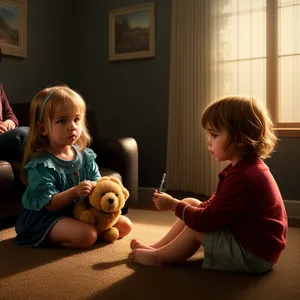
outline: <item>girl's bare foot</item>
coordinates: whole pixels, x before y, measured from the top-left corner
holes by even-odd
[[[156,250],[146,249],[134,249],[130,254],[134,262],[136,262],[143,265],[149,266],[153,266],[158,267],[162,265],[159,260],[157,256]]]
[[[138,240],[132,239],[130,243],[130,247],[132,250],[139,249],[146,249],[153,250],[154,248],[146,244],[139,242]]]

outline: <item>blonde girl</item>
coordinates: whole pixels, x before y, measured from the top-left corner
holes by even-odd
[[[67,86],[54,86],[43,89],[35,95],[30,105],[30,126],[29,135],[26,143],[21,178],[27,186],[22,198],[23,208],[17,220],[15,242],[19,245],[32,247],[36,246],[55,245],[72,248],[86,248],[92,246],[97,239],[97,232],[93,227],[72,218],[72,210],[74,203],[89,195],[94,187],[96,182],[101,176],[97,165],[95,161],[96,155],[91,149],[87,148],[91,141],[86,124],[86,105],[81,96]],[[131,229],[131,223],[129,219],[121,215],[116,225],[120,232],[120,237],[127,235]]]
[[[180,201],[165,193],[154,192],[153,200],[158,210],[170,210],[174,211],[178,219],[169,232],[159,241],[150,246],[136,240],[131,241],[131,256],[134,261],[143,265],[157,266],[185,260],[192,256],[202,244],[205,252],[202,268],[214,270],[253,273],[263,273],[271,269],[278,260],[281,252],[286,246],[287,218],[285,209],[279,189],[269,169],[262,160],[270,156],[276,144],[277,140],[273,130],[273,125],[267,110],[252,98],[235,96],[222,98],[213,102],[207,107],[202,116],[202,125],[207,134],[207,146],[213,157],[218,161],[229,161],[230,163],[219,175],[219,181],[216,191],[209,200],[204,202],[191,198],[187,198]]]

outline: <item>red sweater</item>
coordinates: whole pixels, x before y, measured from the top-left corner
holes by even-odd
[[[283,201],[278,187],[267,165],[261,160],[257,159],[252,156],[243,159],[233,166],[231,164],[224,169],[219,175],[219,181],[216,193],[207,201],[201,203],[199,207],[188,206],[184,212],[184,220],[187,226],[200,232],[209,232],[228,227],[239,243],[254,254],[270,262],[277,262],[281,251],[286,247],[287,221],[287,217]],[[177,217],[182,218],[182,212],[187,203],[181,202],[178,205],[175,212]]]
[[[18,125],[18,121],[12,110],[10,106],[2,85],[0,83],[0,121],[3,122],[9,119],[13,121],[16,125],[16,128]]]

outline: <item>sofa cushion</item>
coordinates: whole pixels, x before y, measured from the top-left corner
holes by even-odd
[[[117,172],[113,170],[108,168],[100,167],[99,170],[102,177],[105,176],[110,176],[118,178],[122,183],[122,178],[120,174]]]
[[[14,183],[14,179],[15,179],[13,170],[11,164],[5,161],[0,160],[0,186],[1,192],[11,189]]]

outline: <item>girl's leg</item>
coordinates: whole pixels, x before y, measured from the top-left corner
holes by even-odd
[[[130,219],[123,215],[120,215],[120,216],[117,222],[114,226],[115,227],[119,230],[119,239],[120,239],[129,234],[132,228],[132,224],[130,220]]]
[[[170,242],[166,245],[158,249],[136,249],[131,252],[131,255],[134,261],[144,265],[155,266],[160,266],[164,264],[175,262],[183,261],[190,257],[198,250],[200,246],[204,244],[205,234],[193,230],[186,226],[181,233]]]
[[[83,249],[92,246],[96,241],[98,237],[97,232],[95,228],[89,225],[74,219],[70,218],[63,218],[56,223],[49,232],[46,238],[48,243],[53,244],[57,244],[63,247]]]
[[[181,231],[185,228],[185,224],[181,219],[177,219],[173,226],[172,226],[170,230],[162,239],[155,243],[151,245],[147,245],[134,239],[131,240],[130,246],[132,250],[140,248],[149,249],[157,249],[162,247],[166,245],[179,235]],[[183,201],[190,204],[190,205],[195,206],[197,207],[202,202],[194,198],[186,198],[181,201]]]

